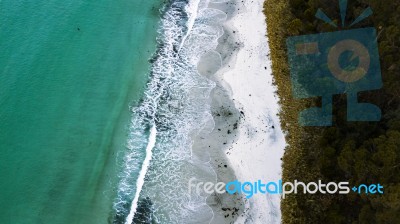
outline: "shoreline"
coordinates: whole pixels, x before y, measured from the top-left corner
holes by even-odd
[[[279,107],[271,72],[271,63],[268,57],[269,51],[263,7],[264,0],[259,0],[249,3],[238,1],[230,1],[223,3],[210,3],[209,7],[219,9],[227,13],[227,19],[223,25],[225,33],[219,40],[219,44],[216,50],[220,55],[221,67],[213,72],[209,72],[206,66],[199,65],[199,72],[217,84],[211,95],[211,110],[214,122],[214,128],[211,133],[199,136],[194,140],[193,151],[197,148],[207,148],[211,158],[210,163],[216,174],[218,182],[229,182],[234,180],[245,181],[270,180],[279,180],[281,176],[281,160],[285,145],[284,135],[281,130],[278,115]],[[254,195],[251,199],[246,199],[241,195],[230,195],[226,193],[222,195],[212,195],[207,198],[207,203],[213,210],[214,216],[210,223],[244,223],[249,220],[255,223],[280,223],[280,195]]]
[[[235,60],[236,55],[240,47],[236,45],[237,39],[232,35],[234,28],[227,26],[227,22],[237,15],[237,8],[238,0],[232,0],[225,2],[209,3],[208,8],[216,9],[225,13],[227,17],[225,21],[221,25],[224,31],[223,35],[218,39],[218,44],[217,49],[208,53],[202,57],[197,67],[199,73],[215,83],[215,87],[211,92],[209,101],[212,118],[210,126],[213,126],[212,130],[200,133],[194,137],[192,148],[193,154],[203,154],[207,152],[209,158],[208,162],[212,169],[216,178],[214,182],[228,182],[237,179],[234,171],[226,155],[229,146],[235,142],[238,136],[237,126],[241,118],[239,110],[237,110],[232,99],[229,84],[225,82],[220,72],[230,61]],[[224,223],[234,223],[244,211],[244,198],[240,195],[231,195],[226,193],[224,194],[213,194],[208,196],[206,200],[207,205],[212,209],[213,216],[209,223],[217,224]]]

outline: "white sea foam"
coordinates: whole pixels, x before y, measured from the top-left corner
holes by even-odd
[[[164,12],[159,31],[160,36],[158,40],[160,47],[153,62],[150,78],[144,97],[138,106],[132,109],[133,112],[126,154],[123,159],[123,172],[121,172],[117,199],[114,205],[117,214],[116,220],[124,219],[127,224],[131,224],[141,199],[148,198],[153,202],[154,219],[161,223],[179,223],[183,220],[192,220],[199,223],[208,222],[212,217],[212,212],[205,202],[206,196],[191,197],[187,189],[188,180],[193,177],[208,180],[215,180],[215,174],[209,164],[193,160],[191,152],[192,134],[198,131],[211,119],[209,100],[210,93],[215,84],[197,72],[197,65],[202,55],[215,49],[218,44],[218,38],[223,35],[222,22],[226,19],[226,15],[222,11],[207,8],[208,0],[190,0],[188,4],[183,0],[177,0],[167,6]]]
[[[145,176],[149,167],[152,156],[152,151],[155,145],[157,132],[156,127],[154,124],[151,129],[148,144],[146,148],[146,156],[144,161],[137,181],[136,188],[137,189],[135,195],[129,215],[128,215],[126,220],[126,224],[131,224],[134,216],[137,209],[138,202],[140,193],[144,183]]]

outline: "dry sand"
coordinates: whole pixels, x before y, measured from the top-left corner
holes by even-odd
[[[207,151],[211,158],[210,163],[215,171],[217,178],[217,182],[228,182],[236,180],[243,182],[261,180],[265,182],[281,180],[281,160],[285,146],[284,136],[281,130],[278,115],[279,107],[273,84],[266,31],[265,17],[262,11],[264,0],[242,1],[231,1],[216,3],[211,3],[209,7],[220,9],[227,13],[227,20],[224,25],[225,34],[219,39],[219,45],[216,52],[209,52],[198,65],[200,73],[215,81],[216,87],[212,93],[210,102],[214,121],[214,128],[212,132],[200,134],[194,141],[193,150],[200,150]],[[213,194],[206,200],[214,212],[214,217],[211,223],[280,223],[280,195],[271,195],[257,194],[246,200],[243,195],[231,195],[227,194],[219,195]]]

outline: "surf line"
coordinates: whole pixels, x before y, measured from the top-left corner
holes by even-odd
[[[197,17],[199,5],[201,0],[194,0],[192,1],[191,0],[187,6],[186,5],[186,10],[187,12],[191,12],[192,14],[189,18],[186,24],[186,25],[188,29],[185,35],[182,40],[178,50],[178,52],[180,51],[184,44],[186,39],[187,39],[191,32],[193,28]],[[194,3],[192,2],[194,1],[197,1]]]
[[[130,212],[126,219],[125,224],[132,224],[134,216],[136,212],[138,204],[140,193],[143,187],[144,183],[145,176],[148,170],[152,156],[152,151],[155,145],[156,141],[157,131],[156,126],[157,125],[153,124],[151,129],[147,147],[146,148],[146,154],[145,159],[143,163],[142,168],[139,175],[136,186],[136,191],[135,196],[133,200]]]

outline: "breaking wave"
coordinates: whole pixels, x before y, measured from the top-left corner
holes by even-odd
[[[206,196],[194,195],[189,194],[187,183],[190,178],[214,180],[215,174],[209,164],[198,160],[192,154],[192,143],[194,135],[205,128],[212,120],[209,103],[210,94],[215,85],[212,81],[201,75],[196,68],[201,56],[216,49],[219,37],[223,36],[223,29],[221,25],[226,18],[226,14],[220,10],[208,8],[209,0],[172,0],[163,7],[158,41],[159,47],[155,55],[151,60],[152,65],[150,78],[143,98],[137,107],[132,108],[132,116],[126,150],[123,158],[122,171],[120,175],[120,181],[117,191],[117,198],[114,204],[115,214],[113,223],[181,223],[185,220],[190,220],[194,223],[207,223],[213,218],[212,210],[206,205]]]

